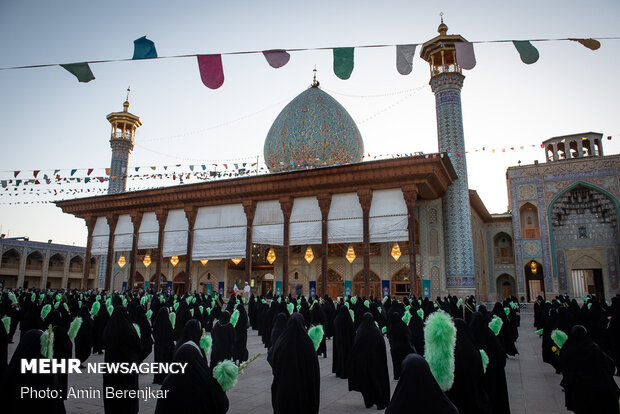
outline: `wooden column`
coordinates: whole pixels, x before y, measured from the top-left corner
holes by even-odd
[[[190,275],[192,259],[193,243],[194,230],[194,226],[197,214],[197,206],[186,206],[184,210],[188,224],[188,232],[186,254],[185,281],[185,293],[191,292],[191,275]]]
[[[90,216],[85,218],[85,220],[88,232],[87,239],[86,253],[83,265],[82,290],[87,290],[89,276],[90,272],[91,252],[92,248],[93,232],[96,222],[97,218]]]
[[[114,236],[115,230],[118,220],[118,215],[114,214],[111,214],[106,217],[107,219],[109,230],[109,237],[107,257],[105,279],[105,284],[104,286],[105,290],[110,290],[110,285],[112,273],[112,269],[114,256],[114,248],[113,250],[114,242]]]
[[[364,286],[364,296],[369,299],[370,293],[369,285],[370,271],[370,245],[369,222],[369,214],[372,198],[372,190],[368,189],[360,189],[357,193],[360,204],[362,209],[363,215],[363,264]]]
[[[158,254],[156,264],[156,275],[155,290],[159,290],[160,288],[162,268],[163,266],[163,254],[164,232],[165,227],[167,219],[168,211],[167,209],[158,209],[155,211],[159,226],[158,237]]]
[[[328,292],[327,288],[328,276],[328,217],[331,201],[331,194],[328,193],[318,194],[317,198],[322,218],[322,229],[321,233],[322,237],[321,258],[321,267],[322,283],[320,288],[322,296],[326,296]]]
[[[245,269],[245,280],[248,284],[250,283],[252,268],[252,249],[253,245],[252,238],[252,228],[254,216],[256,208],[256,202],[252,200],[244,200],[242,204],[246,215],[246,246]]]
[[[415,223],[414,210],[418,194],[418,190],[416,185],[403,186],[402,189],[407,208],[408,221],[409,255],[410,270],[409,274],[410,284],[410,294],[418,296],[417,275],[416,269],[417,267],[416,263],[415,236]]]
[[[283,279],[283,295],[288,295],[289,289],[288,290],[289,274],[289,253],[290,249],[289,242],[289,235],[290,217],[292,212],[293,204],[293,200],[289,197],[284,197],[279,200],[283,214],[284,218],[283,227],[283,255],[282,259]]]
[[[130,255],[130,270],[128,278],[128,290],[132,291],[134,287],[135,277],[137,266],[138,240],[139,230],[143,214],[142,212],[131,212],[130,215],[133,226],[132,243],[132,249]]]

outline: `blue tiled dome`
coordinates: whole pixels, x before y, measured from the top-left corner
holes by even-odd
[[[272,125],[267,135],[264,146],[264,155],[267,166],[271,172],[276,172],[330,165],[347,164],[361,161],[364,151],[364,145],[359,131],[354,121],[342,105],[316,85],[311,87],[300,94],[284,107]]]

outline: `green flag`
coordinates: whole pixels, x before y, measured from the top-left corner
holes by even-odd
[[[88,64],[89,63],[73,63],[69,64],[61,64],[60,66],[62,67],[72,74],[77,78],[79,82],[87,83],[95,79],[95,78]]]
[[[353,70],[354,66],[354,47],[349,47],[345,48],[333,48],[334,66],[334,73],[341,79],[345,80],[349,78]]]

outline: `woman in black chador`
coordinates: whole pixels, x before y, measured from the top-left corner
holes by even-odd
[[[235,329],[230,322],[230,313],[227,311],[222,311],[218,322],[214,324],[211,334],[212,336],[212,348],[210,360],[210,366],[214,367],[221,361],[227,359],[232,360],[233,356],[233,349],[235,337]]]
[[[620,391],[613,378],[614,370],[614,362],[589,336],[585,328],[579,324],[571,329],[568,339],[560,351],[560,363],[563,377],[561,384],[565,391],[565,404],[567,409],[578,414],[588,413],[607,414],[616,414],[620,412],[618,402]]]
[[[129,320],[126,310],[121,306],[117,305],[114,310],[110,319],[104,331],[104,345],[105,349],[104,360],[107,363],[120,363],[124,362],[129,363],[137,363],[141,349],[140,339],[135,329]],[[139,386],[137,373],[116,374],[103,374],[103,388],[112,387],[115,391],[130,390],[137,390]],[[138,398],[106,398],[104,395],[104,409],[106,414],[137,413],[139,409],[139,402]]]
[[[387,331],[387,336],[389,341],[391,354],[392,358],[394,379],[398,380],[401,373],[401,365],[405,357],[411,353],[415,353],[416,351],[411,341],[412,337],[411,332],[406,324],[396,312],[390,313]]]
[[[349,376],[348,381],[349,391],[361,391],[366,409],[376,404],[379,410],[385,409],[389,403],[390,398],[389,377],[385,342],[379,329],[374,323],[371,313],[367,312],[362,316],[348,360],[349,368]]]
[[[311,324],[315,326],[320,325],[324,327],[326,323],[325,320],[326,319],[325,314],[318,303],[314,303],[314,304],[310,310]],[[327,358],[326,338],[325,334],[317,350],[317,355],[321,355]]]
[[[348,379],[348,367],[347,363],[348,357],[352,348],[355,337],[355,328],[346,306],[341,305],[337,310],[337,314],[334,320],[333,329],[333,349],[332,372],[336,374],[337,377],[344,379]]]
[[[486,414],[490,412],[490,406],[488,396],[484,384],[484,372],[481,354],[478,346],[474,339],[470,328],[463,319],[458,318],[453,320],[457,331],[456,336],[454,382],[452,387],[445,393],[458,409],[460,414]]]
[[[131,322],[137,324],[140,330],[141,349],[138,362],[143,362],[151,353],[153,349],[152,328],[146,316],[146,312],[144,306],[140,304],[134,307],[130,315]]]
[[[456,408],[443,392],[437,383],[425,359],[417,354],[410,354],[403,360],[401,375],[391,400],[384,414],[426,413],[439,414],[460,414]]]
[[[179,363],[187,363],[187,367],[184,373],[168,375],[164,381],[161,389],[167,391],[167,397],[158,399],[154,414],[183,413],[204,413],[223,414],[228,411],[229,403],[227,396],[213,375],[199,347],[192,340],[181,345],[176,353],[173,361]]]
[[[168,307],[162,306],[159,310],[153,326],[154,348],[154,362],[159,363],[168,363],[172,361],[174,349],[173,329],[169,317]],[[166,374],[156,373],[153,380],[153,384],[162,384]]]
[[[181,348],[181,346],[189,341],[191,341],[199,347],[202,332],[199,321],[195,319],[191,319],[187,321],[182,332],[182,335],[180,339],[177,343],[174,354]],[[200,350],[202,351],[204,355],[204,351]]]
[[[6,413],[38,413],[65,414],[64,398],[21,398],[21,387],[27,387],[36,390],[52,390],[60,392],[59,378],[57,374],[27,373],[21,373],[21,360],[43,359],[41,352],[41,338],[43,331],[34,328],[23,335],[5,371],[3,381],[0,382],[0,390],[1,412]]]
[[[514,356],[518,354],[515,344],[516,339],[517,339],[514,335],[513,322],[509,321],[508,317],[501,303],[496,302],[492,311],[492,314],[497,316],[501,318],[503,323],[498,337],[502,346],[506,352],[510,356]]]
[[[247,347],[247,337],[248,317],[244,305],[241,303],[236,306],[236,308],[239,312],[239,317],[235,326],[235,337],[233,351],[233,361],[237,363],[241,363],[248,360],[249,354]]]
[[[470,327],[474,338],[478,344],[487,354],[489,361],[484,377],[484,383],[493,409],[492,414],[510,414],[510,409],[505,372],[506,359],[506,355],[497,338],[488,326],[486,319],[480,312],[476,312],[471,315]]]
[[[291,413],[306,414],[314,414],[319,412],[320,398],[320,372],[317,355],[313,344],[305,329],[303,315],[294,312],[289,319],[285,330],[278,338],[273,347],[270,363],[274,377],[271,388],[272,404],[274,414],[287,414]]]
[[[79,310],[79,315],[82,319],[82,323],[76,336],[74,341],[75,345],[75,356],[79,359],[82,364],[88,359],[92,352],[93,340],[93,328],[94,324],[88,309],[88,307],[84,306]]]

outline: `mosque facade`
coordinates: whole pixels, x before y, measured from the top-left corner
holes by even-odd
[[[86,220],[88,231],[83,283],[88,288],[91,257],[99,257],[100,269],[96,287],[121,290],[130,287],[165,287],[175,292],[198,291],[228,293],[247,282],[256,294],[279,293],[346,295],[464,295],[473,294],[485,301],[514,295],[532,300],[538,295],[549,296],[564,292],[576,296],[593,293],[609,297],[618,292],[620,156],[604,156],[602,134],[591,133],[552,138],[544,143],[548,162],[508,168],[509,213],[490,214],[477,193],[468,186],[460,92],[465,79],[457,61],[455,43],[466,41],[460,35],[448,35],[443,21],[438,36],[423,44],[420,56],[430,64],[432,89],[436,98],[439,153],[395,159],[361,162],[364,146],[359,130],[345,108],[323,90],[316,80],[279,113],[265,140],[264,155],[270,174],[126,193],[118,184],[108,195],[57,202],[61,210]],[[136,128],[141,124],[138,117],[129,113],[127,101],[123,113],[111,113],[113,161],[125,165],[117,175],[125,174]]]

